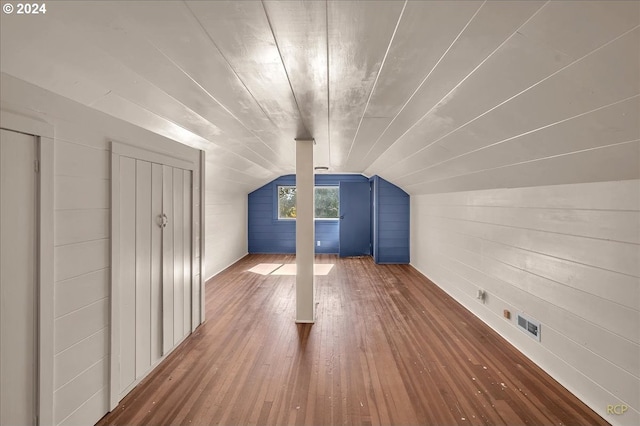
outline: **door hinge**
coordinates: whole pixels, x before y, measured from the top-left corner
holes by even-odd
[[[34,169],[35,173],[39,173],[40,171],[40,165],[39,160],[35,160],[34,163]]]

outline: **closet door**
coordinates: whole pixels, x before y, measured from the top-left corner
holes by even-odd
[[[174,347],[174,236],[174,230],[175,222],[174,209],[173,168],[169,166],[162,166],[163,170],[163,185],[162,190],[163,196],[162,203],[163,207],[162,211],[165,216],[165,225],[162,231],[162,291],[163,297],[162,302],[163,346],[163,355],[169,352]]]
[[[191,328],[192,332],[198,327],[202,320],[201,309],[200,278],[200,217],[200,198],[196,194],[200,194],[198,176],[197,172],[191,172],[191,185],[192,189],[190,193],[193,201],[190,203],[192,222],[191,220],[192,232],[192,239],[191,243],[192,251],[192,261],[191,265],[192,271],[191,278],[192,276],[192,321]]]
[[[182,170],[183,176],[183,201],[182,205],[183,211],[183,258],[182,262],[183,266],[183,288],[184,292],[183,301],[183,329],[182,334],[184,338],[191,333],[192,327],[193,298],[192,265],[193,256],[192,247],[192,172],[187,170]]]
[[[136,340],[136,211],[136,194],[137,190],[136,177],[136,160],[121,156],[120,163],[120,277],[119,281],[120,293],[119,313],[120,323],[120,369],[119,373],[120,393],[124,392],[135,382],[136,374],[136,362],[135,358]]]
[[[163,209],[163,165],[153,163],[152,168],[151,207],[151,215],[153,223],[151,227],[151,337],[151,360],[153,365],[163,356],[163,291],[162,287],[163,273],[162,254],[163,246],[162,240],[163,234],[163,219],[162,215]]]
[[[173,228],[174,262],[173,299],[174,321],[173,325],[174,331],[174,339],[173,344],[175,345],[181,342],[184,336],[184,304],[185,300],[184,253],[184,194],[184,170],[173,168],[173,210],[174,224]]]
[[[192,289],[191,268],[192,254],[191,237],[192,233],[191,218],[191,171],[175,168],[173,172],[174,182],[174,219],[175,223],[174,230],[174,342],[176,345],[191,333],[192,303]]]
[[[120,281],[120,393],[128,391],[136,382],[147,374],[162,355],[162,253],[162,166],[145,161],[124,157],[120,158]]]
[[[136,256],[135,260],[136,270],[135,297],[135,345],[136,379],[142,378],[152,365],[151,352],[151,267],[151,235],[153,224],[153,213],[151,208],[152,188],[152,164],[146,161],[136,160],[136,225],[135,242]]]
[[[36,341],[37,275],[36,262],[37,244],[36,207],[37,184],[34,163],[36,156],[36,142],[33,136],[2,129],[0,135],[0,375],[0,425],[24,425],[35,424],[36,404],[37,357],[38,347]]]
[[[164,343],[163,347],[165,353],[178,344],[191,332],[192,302],[192,266],[191,185],[191,171],[164,166],[163,171],[163,210],[167,218],[167,224],[163,229],[163,305],[165,314],[163,320],[164,334]]]
[[[112,238],[112,268],[113,274],[111,318],[112,322],[110,393],[110,407],[115,408],[119,401],[200,324],[200,260],[196,245],[200,241],[192,235],[199,231],[200,209],[191,205],[202,196],[194,184],[194,175],[198,179],[198,163],[114,142],[112,146]]]

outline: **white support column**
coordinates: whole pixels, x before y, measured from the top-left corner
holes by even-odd
[[[297,268],[296,281],[296,323],[314,323],[314,257],[315,253],[314,242],[314,193],[313,140],[296,139],[296,264]]]

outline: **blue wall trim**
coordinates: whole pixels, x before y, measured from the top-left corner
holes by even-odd
[[[277,220],[277,187],[284,185],[295,185],[295,175],[285,175],[248,194],[248,253],[295,253],[295,220]],[[315,220],[315,240],[321,242],[321,247],[315,246],[316,253],[329,253],[333,254],[339,252],[339,220]],[[350,182],[367,182],[368,178],[362,175],[354,174],[317,174],[315,178],[315,186],[338,186],[341,181]]]
[[[376,263],[395,263],[408,264],[410,260],[410,199],[408,194],[398,187],[378,176],[373,176],[370,180],[372,187],[372,242],[374,259]]]

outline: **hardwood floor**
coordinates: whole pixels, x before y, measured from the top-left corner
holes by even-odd
[[[295,325],[295,275],[261,275],[247,270],[261,263],[296,263],[292,255],[249,255],[210,281],[206,290],[206,322],[98,424],[102,425],[246,425],[381,425],[603,425],[607,423],[479,320],[409,265],[375,265],[370,258],[341,259],[331,255],[317,255],[316,263],[335,264],[328,275],[316,277],[317,319],[315,325]]]

